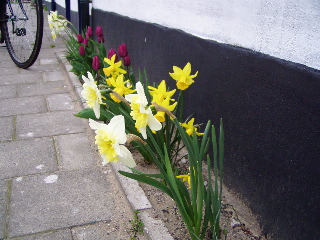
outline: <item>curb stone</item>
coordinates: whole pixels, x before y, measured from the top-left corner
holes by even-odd
[[[132,179],[127,178],[117,172],[120,170],[124,170],[128,172],[133,172],[127,168],[121,163],[116,163],[118,164],[111,163],[112,169],[114,171],[122,189],[126,195],[131,208],[140,212],[139,216],[143,222],[145,227],[145,231],[151,240],[172,240],[174,239],[170,234],[168,230],[164,224],[162,220],[152,218],[150,214],[146,211],[153,208],[150,202],[142,189],[137,181]],[[63,54],[59,53],[57,56],[59,62],[63,69],[67,74],[68,80],[73,89],[81,103],[82,107],[85,108],[85,101],[80,94],[82,89],[82,85],[76,75],[70,71],[72,67],[66,60]],[[93,135],[95,133],[91,130]]]

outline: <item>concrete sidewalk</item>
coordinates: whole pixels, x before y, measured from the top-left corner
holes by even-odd
[[[133,218],[133,209],[137,209],[142,211],[141,217],[145,223],[147,233],[138,239],[172,239],[160,221],[152,219],[146,211],[152,207],[137,183],[119,176],[115,170],[124,166],[117,165],[102,167],[100,157],[95,147],[92,132],[89,128],[88,121],[72,116],[83,108],[79,95],[81,84],[73,74],[68,72],[71,67],[63,57],[66,45],[60,40],[52,41],[47,23],[44,30],[43,45],[38,59],[34,65],[26,70],[17,68],[13,63],[4,46],[0,46],[0,69],[1,73],[0,82],[0,239],[40,240],[73,239],[97,240],[102,239],[130,239],[130,225],[129,220]]]

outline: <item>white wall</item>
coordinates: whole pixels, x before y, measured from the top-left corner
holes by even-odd
[[[94,8],[116,13],[143,21],[160,24],[167,27],[179,29],[202,38],[209,39],[254,50],[287,60],[303,64],[320,70],[320,0],[133,0],[93,0],[93,6]]]

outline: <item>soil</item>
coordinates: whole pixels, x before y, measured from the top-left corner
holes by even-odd
[[[252,213],[243,201],[234,193],[229,190],[223,185],[223,194],[220,227],[223,232],[220,239],[229,240],[269,240],[263,234],[256,217]],[[178,211],[174,201],[167,195],[158,189],[152,186],[143,183],[139,183],[152,205],[153,206],[152,213],[153,218],[162,220],[172,236],[176,240],[186,240],[191,239]],[[132,152],[137,163],[136,169],[145,173],[158,173],[156,166],[145,162],[138,152]],[[187,168],[188,164],[186,158],[179,163],[179,168]]]

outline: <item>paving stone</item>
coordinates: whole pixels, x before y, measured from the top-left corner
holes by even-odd
[[[1,181],[0,182],[0,239],[2,239],[4,238],[4,234],[6,217],[6,210],[7,200],[8,182],[3,180]]]
[[[53,58],[41,58],[41,56],[39,60],[40,64],[41,65],[56,64],[58,64],[59,63],[55,55]]]
[[[14,238],[8,238],[11,240],[11,239],[14,240],[73,240],[71,231],[68,229],[64,229],[66,230],[61,230],[45,233],[35,234],[27,236],[20,237]]]
[[[1,68],[1,74],[4,75],[17,75],[20,71],[20,69],[16,67],[13,67],[9,68]]]
[[[9,233],[10,237],[57,229],[103,221],[109,221],[113,214],[114,200],[112,196],[110,183],[107,182],[107,175],[98,167],[93,169],[86,169],[78,171],[65,171],[49,175],[36,175],[24,177],[18,181],[14,179],[12,185],[12,190],[10,210]]]
[[[44,76],[43,80],[46,81],[60,81],[65,79],[64,73],[61,71],[57,71],[55,72],[46,72],[42,73],[44,74]]]
[[[2,75],[1,78],[0,85],[15,84],[19,84],[24,83],[22,84],[30,83],[42,82],[42,77],[41,73],[37,73],[33,72],[34,73],[29,72],[29,73],[13,75]]]
[[[11,98],[16,97],[17,90],[16,92],[16,90],[17,86],[15,85],[3,85],[5,86],[0,86],[0,98]]]
[[[100,162],[100,156],[91,148],[90,143],[86,134],[81,132],[80,134],[76,134],[64,135],[56,137],[57,140],[58,150],[63,169],[71,170],[72,169],[87,168],[85,167],[95,166]]]
[[[61,93],[68,92],[68,89],[66,84],[65,81],[57,81],[55,82],[49,82],[30,84],[23,84],[18,86],[18,95],[21,96],[29,96],[44,95],[57,93]]]
[[[16,67],[15,63],[11,60],[11,58],[7,60],[4,60],[0,61],[0,67],[3,68],[9,68]]]
[[[12,140],[13,136],[14,127],[13,122],[13,117],[1,117],[0,120],[0,141],[8,140]]]
[[[47,111],[47,107],[45,99],[43,96],[35,96],[31,97],[26,97],[7,99],[0,99],[0,115],[3,116],[8,116],[20,114],[39,113],[45,112]]]
[[[96,223],[98,224],[94,224],[85,226],[76,227],[72,229],[73,237],[74,235],[77,240],[95,240],[99,239],[108,240],[113,240],[118,239],[117,229],[110,229],[110,226],[108,226],[108,223]],[[126,239],[126,236],[123,236],[123,239]]]
[[[48,65],[40,65],[36,66],[34,65],[30,67],[27,69],[21,69],[20,71],[22,74],[30,72],[34,72],[34,71],[38,72],[55,71],[61,71],[61,69],[60,64],[50,64]]]
[[[21,176],[30,174],[41,173],[58,170],[56,152],[54,147],[54,143],[52,138],[36,138],[33,139],[5,142],[0,143],[0,177],[1,179]]]
[[[50,95],[47,97],[49,108],[50,111],[65,110],[71,110],[75,108],[74,102],[76,102],[72,99],[71,95],[66,93],[67,94],[58,94]]]
[[[16,129],[18,139],[19,138],[41,137],[58,135],[76,133],[84,132],[85,129],[83,120],[74,116],[74,112],[68,111],[64,111],[62,112],[53,112],[41,114],[21,115],[17,116]]]

